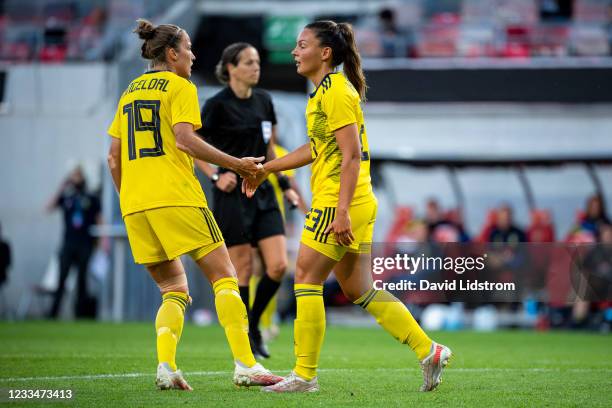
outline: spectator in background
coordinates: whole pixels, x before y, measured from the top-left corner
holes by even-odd
[[[502,205],[497,212],[496,223],[489,236],[488,242],[499,243],[514,243],[525,242],[527,241],[525,232],[521,229],[514,225],[512,208],[508,205]]]
[[[425,221],[427,225],[429,233],[442,221],[442,215],[438,201],[433,198],[429,198],[426,203],[425,216]]]
[[[598,193],[588,198],[586,205],[586,214],[580,225],[580,229],[587,230],[593,233],[598,240],[600,239],[600,230],[603,225],[610,225],[610,221],[605,210],[603,199]]]
[[[389,8],[382,8],[378,15],[378,31],[380,35],[382,52],[382,57],[386,58],[401,57],[406,57],[406,48],[405,33],[397,25],[395,19],[395,14],[393,10]]]
[[[8,280],[8,270],[11,264],[11,250],[9,245],[7,241],[3,240],[1,226],[0,227],[0,290]]]
[[[45,25],[43,37],[43,45],[40,50],[39,57],[42,62],[61,62],[65,60],[67,51],[67,30],[64,23],[53,17],[48,19]]]
[[[426,203],[425,222],[427,226],[429,240],[437,242],[469,242],[469,237],[465,232],[462,225],[460,210],[456,209],[444,214],[441,209],[437,200],[431,197]]]
[[[75,313],[75,317],[95,317],[95,307],[92,307],[93,301],[87,293],[87,278],[88,264],[93,251],[96,240],[90,233],[90,228],[100,221],[100,203],[96,196],[88,192],[85,178],[81,167],[77,166],[69,175],[49,202],[46,210],[50,212],[56,209],[61,209],[63,213],[64,229],[63,240],[59,255],[60,271],[59,279],[52,306],[48,314],[49,318],[57,318],[60,308],[66,281],[72,265],[78,268]]]
[[[488,257],[487,266],[487,278],[499,282],[511,282],[518,283],[522,282],[529,276],[527,269],[529,265],[528,254],[525,247],[518,244],[527,242],[527,236],[525,232],[514,224],[512,208],[507,203],[497,208],[495,224],[490,232],[488,241],[492,243],[487,250]],[[484,295],[491,296],[487,300],[506,303],[505,305],[500,305],[501,308],[508,308],[511,310],[517,310],[519,303],[512,302],[512,296],[509,292],[505,293],[497,292]]]

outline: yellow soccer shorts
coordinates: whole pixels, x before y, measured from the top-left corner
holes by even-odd
[[[365,203],[354,205],[349,208],[349,215],[351,219],[351,225],[353,234],[355,238],[350,247],[339,245],[336,240],[333,232],[324,233],[326,229],[332,222],[335,217],[336,207],[313,207],[306,216],[304,227],[301,238],[301,243],[339,262],[347,251],[357,253],[369,253],[372,245],[374,226],[376,220],[377,206],[377,200],[374,199]]]
[[[152,209],[130,214],[124,217],[125,226],[135,262],[139,264],[151,264],[175,259],[184,254],[188,254],[196,261],[223,244],[224,240],[211,211],[207,208],[173,206]]]

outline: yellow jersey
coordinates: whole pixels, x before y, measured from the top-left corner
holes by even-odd
[[[279,184],[275,173],[271,173],[268,177],[268,179],[273,187],[278,205],[282,215],[285,217],[285,206],[284,193]],[[288,154],[289,152],[278,144],[275,144],[274,147],[276,158],[282,157]],[[281,173],[288,177],[295,177],[295,170],[291,169],[292,170],[286,170]]]
[[[123,216],[148,209],[171,206],[207,207],[207,203],[201,186],[195,175],[193,159],[187,154],[177,149],[173,126],[178,123],[183,122],[194,124],[194,130],[201,128],[201,123],[197,90],[193,83],[169,71],[150,71],[133,80],[121,96],[114,119],[108,131],[109,135],[121,140],[121,176],[120,205]]]
[[[306,120],[312,158],[314,159],[312,165],[311,188],[313,196],[312,207],[336,207],[339,199],[342,154],[336,141],[334,132],[340,128],[355,123],[358,129],[361,148],[361,161],[358,179],[351,205],[361,204],[374,198],[372,190],[370,174],[370,156],[363,114],[361,109],[359,95],[348,79],[341,73],[332,73],[325,76],[315,91],[310,95],[306,110]]]

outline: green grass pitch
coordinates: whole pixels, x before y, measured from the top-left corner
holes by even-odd
[[[179,349],[178,362],[195,392],[157,391],[154,386],[156,362],[153,324],[135,323],[124,324],[28,322],[24,323],[0,323],[0,389],[3,393],[1,405],[6,405],[7,389],[73,389],[75,400],[62,402],[27,401],[19,403],[30,406],[152,407],[191,406],[203,407],[340,406],[407,406],[421,408],[431,406],[506,406],[519,407],[612,406],[612,337],[605,335],[563,332],[541,333],[520,331],[487,333],[459,332],[432,333],[432,337],[452,348],[455,356],[438,390],[432,393],[419,393],[420,372],[414,356],[407,346],[400,345],[379,328],[350,328],[328,327],[320,364],[320,393],[305,395],[273,395],[261,393],[257,387],[236,389],[231,382],[231,356],[222,330],[216,326],[204,328],[186,325]],[[269,345],[274,356],[264,364],[280,374],[287,374],[293,363],[292,326],[283,326],[280,337]]]

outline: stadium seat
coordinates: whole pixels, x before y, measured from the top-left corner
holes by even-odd
[[[532,29],[530,37],[531,53],[532,56],[565,56],[569,54],[568,45],[569,34],[570,30],[568,26],[564,25],[548,25],[546,26],[537,26]]]
[[[356,40],[360,51],[363,56],[372,57],[382,57],[383,51],[381,44],[381,40],[380,35],[377,31],[367,28],[357,28],[356,26],[355,31]]]
[[[525,58],[530,56],[530,27],[525,25],[510,25],[505,28],[506,41],[500,51],[500,56],[510,58],[520,57]]]
[[[555,238],[555,233],[553,224],[552,224],[550,212],[547,210],[536,209],[531,211],[531,221],[527,231],[527,238],[529,242],[537,242],[541,243],[548,242],[554,242]]]
[[[405,235],[407,226],[413,219],[413,210],[411,207],[401,206],[396,207],[394,216],[391,228],[390,228],[385,241],[391,243],[398,242],[403,235]]]
[[[495,40],[495,35],[494,26],[491,24],[471,24],[469,25],[462,25],[459,34],[457,45],[457,53],[459,56],[470,57],[476,57],[495,56],[495,50],[494,46]]]
[[[488,242],[489,238],[494,227],[497,221],[497,213],[495,209],[493,209],[488,211],[484,225],[482,228],[480,233],[476,239],[476,242],[483,243]]]
[[[460,19],[458,15],[451,13],[441,13],[433,16],[431,22],[423,26],[416,31],[417,43],[415,52],[416,56],[421,58],[432,57],[454,57],[457,53],[457,42],[459,35],[459,23]]]
[[[43,47],[40,51],[39,56],[40,61],[45,62],[62,62],[66,60],[67,47],[64,45],[48,45]]]

